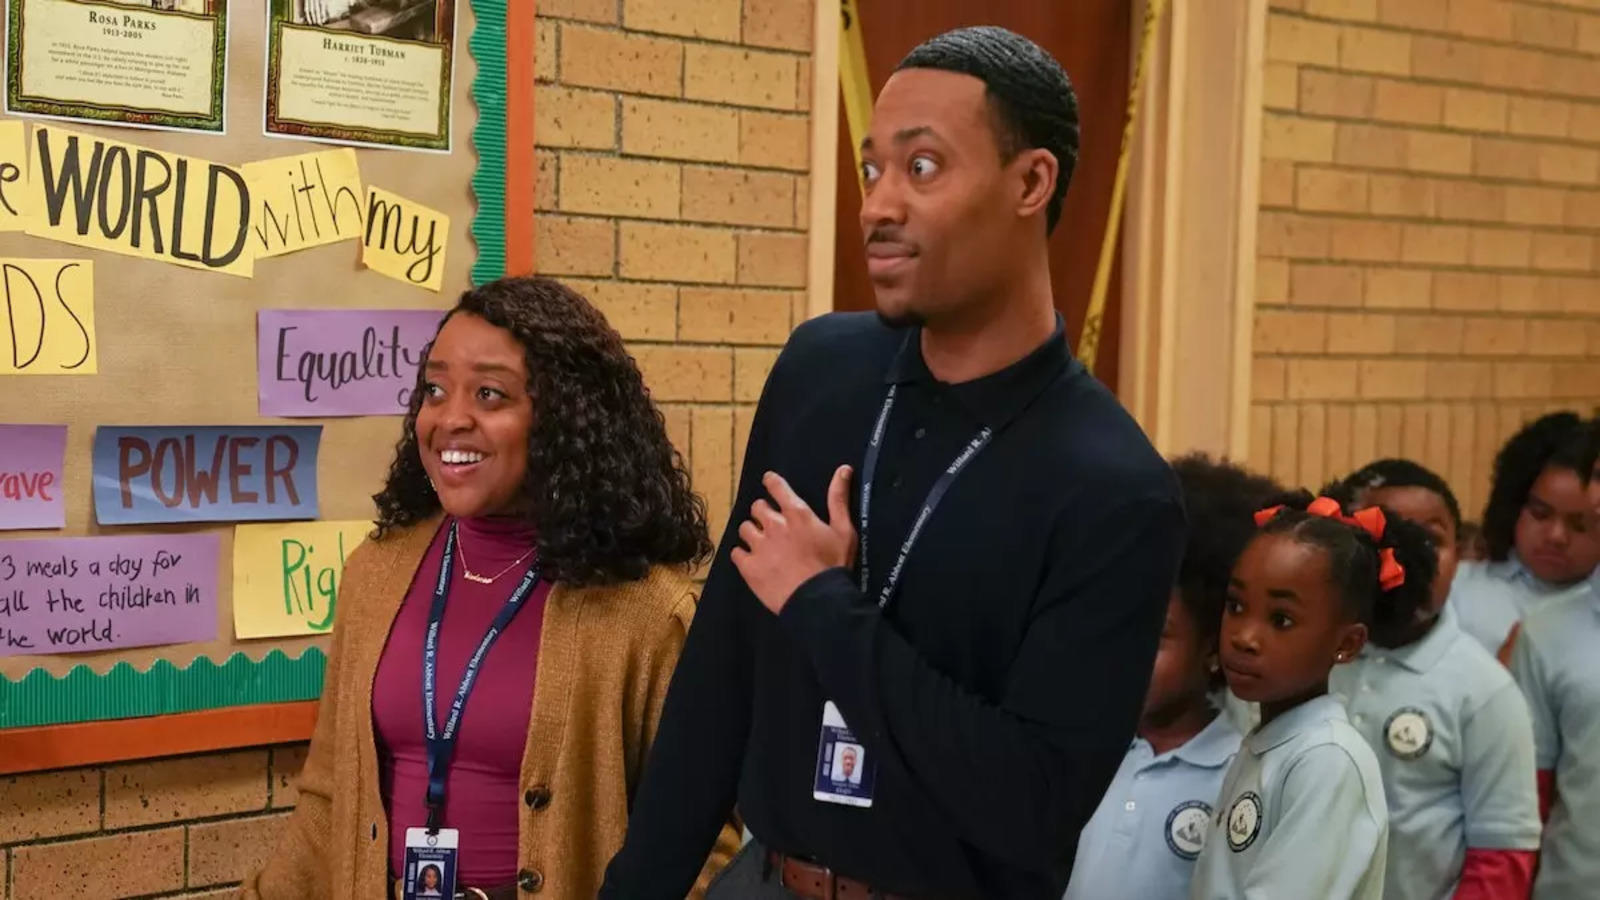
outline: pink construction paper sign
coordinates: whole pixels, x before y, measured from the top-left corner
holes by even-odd
[[[116,648],[211,641],[217,637],[219,535],[213,534],[116,536],[0,541],[0,656],[86,652]]]
[[[425,348],[434,337],[444,313],[436,310],[263,310],[258,313],[258,395],[260,415],[282,417],[330,417],[405,414]]]
[[[45,529],[61,529],[65,523],[63,496],[63,464],[67,430],[66,425],[20,425],[0,424],[0,530]]]

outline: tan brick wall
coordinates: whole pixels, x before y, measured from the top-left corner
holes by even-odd
[[[540,174],[537,263],[540,272],[568,279],[595,302],[627,340],[665,413],[674,442],[687,456],[697,489],[709,501],[715,538],[726,520],[753,403],[781,344],[806,313],[807,244],[812,4],[783,0],[547,0],[540,4],[537,115]]]
[[[1286,482],[1313,486],[1381,454],[1410,455],[1446,474],[1474,519],[1486,496],[1490,462],[1500,442],[1527,418],[1550,409],[1592,406],[1600,401],[1600,0],[1270,0],[1266,51],[1250,459]]]
[[[304,760],[303,746],[291,745],[0,778],[0,875],[0,898],[7,900],[52,900],[64,897],[105,898],[153,895],[177,898],[223,897],[249,871],[260,866],[275,843],[282,819],[296,800],[292,782]]]

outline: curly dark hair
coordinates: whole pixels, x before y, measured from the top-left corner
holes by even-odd
[[[616,583],[641,578],[653,564],[692,565],[705,561],[711,553],[705,502],[693,493],[684,460],[668,439],[665,424],[620,336],[587,300],[561,283],[545,278],[512,276],[467,291],[443,321],[467,313],[510,332],[523,347],[536,414],[529,442],[527,474],[521,494],[538,528],[538,550],[547,577],[573,585]],[[376,538],[438,513],[441,505],[425,474],[418,447],[416,420],[425,395],[425,353],[384,490],[377,494]]]
[[[1060,218],[1062,204],[1078,158],[1080,131],[1078,103],[1071,81],[1059,62],[1033,40],[998,26],[977,26],[948,31],[914,48],[896,67],[896,71],[913,68],[949,71],[972,76],[984,81],[1002,158],[1009,162],[1023,149],[1040,148],[1050,151],[1058,161],[1059,175],[1047,210],[1047,233],[1052,232]]]
[[[1233,568],[1243,550],[1256,533],[1253,516],[1270,498],[1283,492],[1283,488],[1270,479],[1224,461],[1217,461],[1200,452],[1175,459],[1171,464],[1179,482],[1188,519],[1187,539],[1177,581],[1178,594],[1202,635],[1209,636],[1208,649],[1214,649],[1220,637],[1221,620]],[[1221,687],[1225,680],[1220,670],[1213,675],[1213,687]]]
[[[1412,460],[1400,458],[1386,458],[1373,461],[1324,489],[1323,493],[1338,500],[1347,507],[1360,501],[1365,492],[1386,487],[1418,487],[1436,494],[1444,504],[1459,537],[1463,523],[1459,502],[1445,479],[1434,471]]]
[[[1432,538],[1424,528],[1384,508],[1386,524],[1382,540],[1375,540],[1364,529],[1305,511],[1315,498],[1303,490],[1271,499],[1266,506],[1283,505],[1283,509],[1261,527],[1262,533],[1285,534],[1296,540],[1322,549],[1328,557],[1331,582],[1338,589],[1351,618],[1368,626],[1374,641],[1384,646],[1398,646],[1414,631],[1418,611],[1431,604],[1432,586],[1438,567],[1438,555]],[[1379,583],[1380,551],[1392,547],[1397,562],[1405,569],[1405,583],[1385,591]],[[1348,516],[1349,506],[1340,505]]]
[[[1496,456],[1490,495],[1484,510],[1481,529],[1488,556],[1493,561],[1506,561],[1514,548],[1516,524],[1534,483],[1546,469],[1553,468],[1572,471],[1587,485],[1594,467],[1597,449],[1597,428],[1574,412],[1564,411],[1546,415],[1529,423],[1509,439]]]

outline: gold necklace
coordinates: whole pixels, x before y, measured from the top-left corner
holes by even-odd
[[[462,559],[462,569],[464,578],[475,583],[492,584],[512,569],[527,559],[533,554],[536,548],[532,548],[499,572],[493,576],[484,576],[472,572],[465,557],[464,544],[459,547]]]

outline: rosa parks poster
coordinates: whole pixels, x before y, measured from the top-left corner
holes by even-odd
[[[451,97],[457,0],[270,0],[266,85],[265,132],[270,135],[337,142],[447,152],[451,145]]]
[[[7,112],[128,126],[224,133],[228,0],[7,0],[7,71],[5,101]]]

